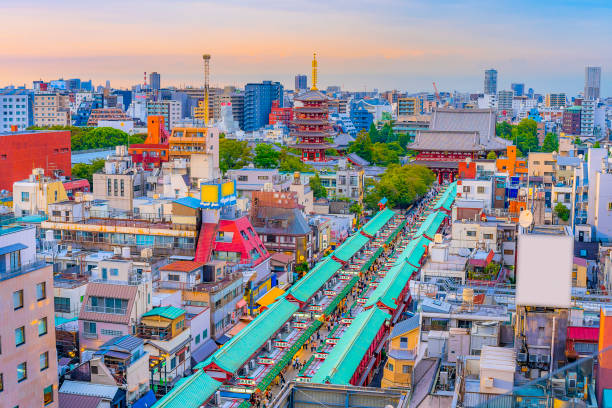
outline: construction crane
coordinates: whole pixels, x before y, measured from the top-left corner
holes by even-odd
[[[210,62],[211,54],[203,54],[204,68],[204,89],[205,93],[204,104],[204,120],[206,125],[208,125],[209,117],[209,92]]]
[[[435,93],[436,100],[437,100],[439,106],[441,103],[440,96],[435,82],[432,82]]]

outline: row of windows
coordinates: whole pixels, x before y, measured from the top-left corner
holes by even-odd
[[[13,302],[14,310],[22,309],[24,305],[24,293],[23,289],[13,292]],[[46,282],[41,282],[36,285],[36,300],[39,301],[46,299]],[[11,253],[11,255],[15,254],[19,254],[19,250]]]
[[[43,389],[43,405],[45,406],[51,404],[53,401],[53,385],[49,385]],[[17,378],[18,382],[26,381],[27,377],[27,364],[28,363],[24,362],[17,365]],[[40,372],[48,368],[48,363],[49,359],[48,352],[46,352],[40,355]],[[0,393],[4,391],[3,373],[0,373]],[[13,408],[19,408],[18,406]]]
[[[19,102],[25,102],[26,100],[26,98],[3,98],[2,102],[14,102],[12,101]]]

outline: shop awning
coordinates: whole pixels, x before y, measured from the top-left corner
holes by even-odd
[[[278,297],[282,296],[285,292],[285,291],[277,287],[273,287],[266,293],[260,298],[255,302],[262,307],[266,307],[275,301]]]

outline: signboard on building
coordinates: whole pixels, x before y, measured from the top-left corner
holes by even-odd
[[[218,209],[225,206],[236,204],[236,181],[229,181],[221,184],[200,184],[201,194],[201,202],[200,204],[202,208],[214,209]]]

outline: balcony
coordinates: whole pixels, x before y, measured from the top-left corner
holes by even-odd
[[[3,281],[31,272],[41,269],[48,265],[43,261],[37,261],[22,265],[18,268],[13,269],[5,272],[0,273],[0,281]]]
[[[125,308],[108,307],[104,306],[99,306],[85,305],[85,311],[88,312],[100,313],[109,314],[124,315],[127,313],[127,309]]]

